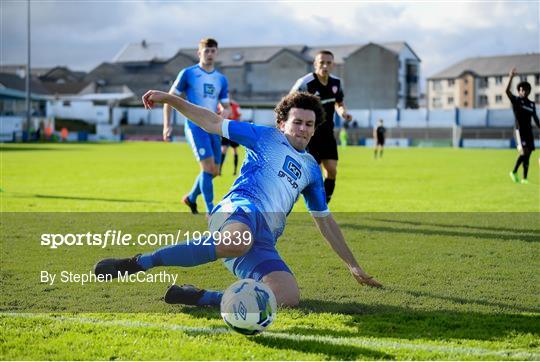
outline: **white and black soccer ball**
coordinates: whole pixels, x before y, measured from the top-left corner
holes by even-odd
[[[271,289],[263,283],[250,279],[243,279],[234,283],[224,292],[221,303],[221,315],[226,324],[238,333],[249,335],[259,334],[263,331],[275,320],[277,311],[277,305],[275,296]]]

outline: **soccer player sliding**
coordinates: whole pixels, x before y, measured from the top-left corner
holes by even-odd
[[[223,199],[212,211],[209,222],[209,227],[214,239],[206,245],[194,241],[163,247],[153,252],[123,259],[105,259],[97,263],[94,270],[96,274],[117,277],[119,273],[136,273],[160,266],[175,266],[190,267],[224,259],[225,266],[239,279],[252,278],[269,286],[275,294],[278,306],[297,306],[300,299],[299,288],[295,277],[276,249],[276,242],[284,230],[287,217],[301,193],[320,232],[360,284],[375,287],[383,286],[361,268],[347,244],[341,231],[328,209],[321,171],[316,161],[305,149],[314,133],[316,125],[324,120],[324,112],[318,98],[308,93],[295,92],[284,97],[276,107],[276,127],[261,126],[224,119],[219,115],[174,95],[150,89],[143,97],[144,106],[148,109],[159,103],[172,106],[207,132],[225,137],[246,147],[246,159],[235,182]],[[221,291],[204,290],[190,285],[174,286],[169,288],[165,296],[165,302],[173,304],[202,305],[219,305],[223,295]]]

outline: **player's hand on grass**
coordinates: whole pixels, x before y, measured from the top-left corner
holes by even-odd
[[[358,267],[351,267],[350,270],[352,274],[358,282],[362,285],[366,285],[372,287],[381,288],[382,284],[377,281],[374,277],[368,275],[362,268]]]
[[[154,107],[155,103],[164,103],[169,94],[167,93],[155,90],[150,90],[144,94],[142,98],[142,99],[145,109],[150,109]]]

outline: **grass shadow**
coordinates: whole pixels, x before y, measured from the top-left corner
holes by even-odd
[[[486,227],[480,226],[466,225],[460,224],[459,226],[447,224],[433,223],[411,221],[397,220],[378,218],[369,218],[369,220],[385,222],[410,225],[415,226],[429,226],[445,228],[454,228],[458,227],[464,229],[462,228],[481,230],[495,232],[500,232],[517,233],[515,232],[530,233],[537,234],[537,237],[540,238],[540,229],[512,229],[501,227]]]
[[[165,202],[152,200],[133,199],[113,198],[88,197],[84,196],[58,195],[35,194],[13,193],[5,193],[9,196],[19,198],[27,198],[50,199],[68,200],[79,201],[96,201],[109,202],[132,203],[140,203],[161,204],[165,204],[169,202]]]
[[[453,230],[434,230],[415,228],[402,228],[386,226],[382,226],[362,225],[350,223],[341,223],[340,225],[342,229],[349,229],[361,231],[385,233],[398,233],[442,237],[468,237],[475,238],[492,239],[506,241],[512,241],[521,240],[527,242],[540,242],[540,239],[538,235],[526,235],[518,233],[514,230],[514,234],[507,234],[478,232],[479,233]],[[448,225],[447,227],[454,228],[459,228],[460,226],[453,226]]]
[[[410,339],[448,340],[453,338],[477,340],[492,340],[516,333],[540,335],[540,315],[526,314],[507,314],[497,313],[491,314],[475,312],[460,312],[448,310],[419,311],[402,307],[391,306],[380,304],[369,305],[358,303],[341,303],[332,301],[312,300],[305,300],[300,304],[299,309],[306,313],[336,313],[350,315],[350,320],[346,322],[347,326],[353,328],[355,332],[297,327],[287,329],[288,333],[331,335],[335,337],[372,337]]]

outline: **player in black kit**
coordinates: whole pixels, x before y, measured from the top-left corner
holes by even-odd
[[[325,170],[325,176],[324,185],[326,194],[327,204],[331,199],[335,186],[338,156],[337,143],[334,134],[334,111],[336,111],[341,118],[348,122],[352,120],[352,116],[348,112],[343,101],[344,97],[340,79],[330,74],[334,66],[334,58],[333,53],[327,50],[322,50],[317,53],[314,62],[314,68],[315,72],[308,74],[298,80],[291,89],[291,93],[297,91],[306,91],[319,97],[324,108],[326,117],[324,121],[317,126],[315,133],[307,147],[308,151]]]
[[[517,85],[518,97],[514,96],[511,91],[512,78],[517,74],[515,67],[510,71],[508,83],[506,89],[506,93],[512,104],[513,110],[515,117],[515,131],[517,147],[520,154],[516,162],[514,169],[510,173],[511,178],[515,183],[519,182],[519,178],[517,172],[520,165],[523,165],[523,178],[520,183],[527,184],[528,182],[527,178],[530,156],[535,149],[533,131],[531,123],[531,116],[538,127],[540,127],[540,122],[536,112],[535,103],[528,99],[531,89],[531,85],[527,82],[521,82]]]
[[[377,151],[379,151],[379,158],[382,158],[383,154],[385,139],[385,134],[386,130],[384,126],[383,125],[383,120],[379,119],[376,128],[375,126],[373,130],[374,146],[374,156],[375,160],[377,157]]]

